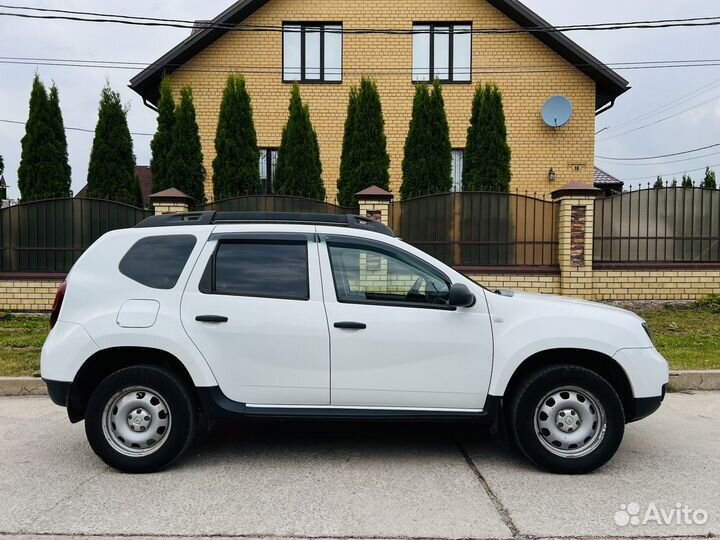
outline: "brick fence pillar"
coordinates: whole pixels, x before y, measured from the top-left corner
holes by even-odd
[[[193,198],[186,194],[175,188],[169,188],[169,189],[150,195],[150,201],[154,209],[155,215],[178,213],[183,213],[188,211],[192,203]]]
[[[594,201],[603,192],[599,189],[583,184],[571,183],[551,193],[554,200],[560,204],[557,218],[558,260],[561,273],[560,290],[561,294],[581,298],[591,298],[593,286],[593,243]]]
[[[360,215],[374,219],[390,227],[390,220],[389,216],[390,208],[390,204],[393,199],[393,194],[377,186],[372,186],[355,194],[359,204],[359,211]]]

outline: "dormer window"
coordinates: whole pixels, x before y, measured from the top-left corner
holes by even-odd
[[[342,82],[342,60],[343,46],[342,23],[284,23],[283,28],[283,82]]]

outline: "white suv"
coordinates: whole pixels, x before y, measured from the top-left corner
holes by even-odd
[[[648,416],[661,405],[668,380],[668,364],[655,348],[648,327],[633,313],[599,304],[549,296],[486,290],[460,273],[397,238],[384,225],[358,216],[200,212],[147,218],[135,228],[107,233],[82,255],[59,290],[51,318],[52,329],[42,350],[42,374],[54,402],[67,408],[71,422],[83,420],[91,447],[108,464],[125,472],[154,472],[170,464],[193,441],[199,418],[264,417],[341,419],[456,420],[491,424],[502,440],[518,447],[538,466],[559,473],[585,473],[605,464],[618,449],[626,423]]]

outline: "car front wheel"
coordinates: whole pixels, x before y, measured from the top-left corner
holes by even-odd
[[[171,372],[156,366],[134,366],[113,373],[101,382],[91,396],[86,413],[85,427],[88,440],[95,453],[109,465],[121,471],[131,473],[145,473],[158,471],[167,466],[185,451],[194,438],[197,424],[197,412],[193,398],[183,382]]]
[[[579,474],[591,472],[605,464],[616,452],[623,438],[625,423],[625,416],[621,400],[610,384],[598,374],[582,367],[567,365],[544,367],[526,379],[517,392],[511,406],[511,425],[516,443],[527,457],[539,466],[552,472],[566,474]]]

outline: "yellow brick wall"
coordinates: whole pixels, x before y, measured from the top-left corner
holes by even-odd
[[[469,275],[472,279],[490,289],[506,289],[547,294],[566,294],[570,296],[602,301],[635,300],[697,300],[712,294],[720,294],[720,270],[655,270],[651,271],[609,270],[595,270],[574,288],[566,291],[562,291],[560,275],[547,274],[489,273],[474,272]],[[0,280],[0,312],[7,311],[22,312],[49,311],[60,281],[42,280],[16,280]]]
[[[591,80],[530,34],[510,35],[473,35],[473,84],[445,84],[444,94],[453,148],[464,148],[475,83],[496,82],[504,93],[509,142],[512,150],[513,189],[544,194],[571,181],[593,184],[595,113],[595,85]],[[377,82],[383,106],[391,165],[391,189],[397,196],[402,178],[401,165],[414,92],[411,81],[412,36],[346,34],[344,38],[343,84],[307,84],[300,88],[318,134],[328,201],[335,202],[344,122],[349,90],[364,75],[373,76]],[[255,123],[260,147],[278,147],[287,114],[290,86],[282,82],[282,34],[229,32],[171,75],[175,92],[183,85],[193,86],[206,168],[210,178],[214,156],[214,140],[222,94],[228,70],[245,74],[253,103]],[[429,0],[415,0],[402,4],[384,1],[345,2],[337,0],[271,0],[246,20],[246,24],[278,26],[287,21],[342,21],[345,28],[387,28],[409,30],[414,22],[435,21],[472,21],[474,28],[517,28],[516,24],[487,3],[476,0],[455,0],[446,3]],[[566,95],[573,103],[575,111],[571,123],[559,130],[548,128],[541,120],[541,107],[553,95]],[[547,179],[550,167],[558,173],[554,184]],[[212,185],[209,177],[206,187],[208,197],[212,199]]]
[[[23,312],[46,311],[50,310],[58,287],[62,281],[44,280],[28,280],[14,279],[12,280],[0,280],[0,312],[4,311]]]

